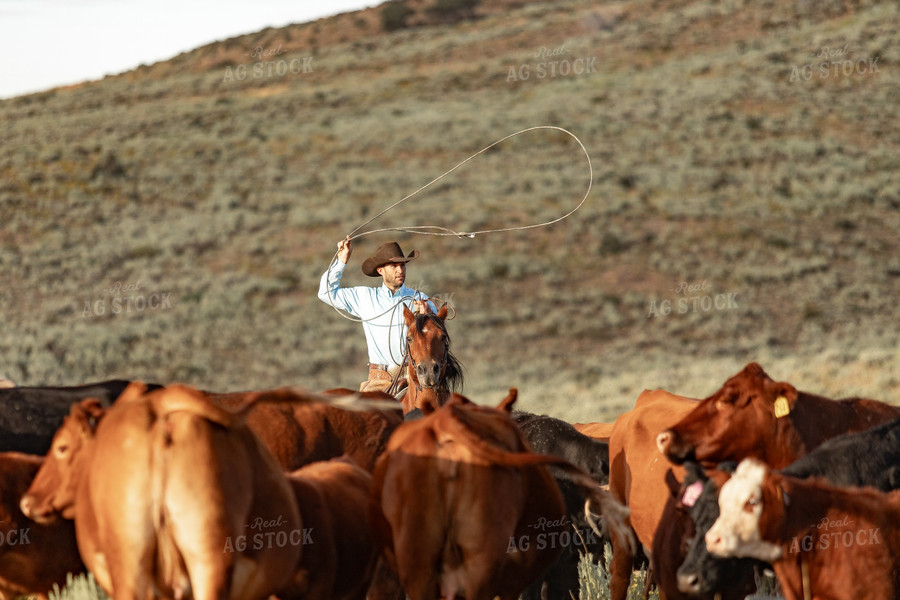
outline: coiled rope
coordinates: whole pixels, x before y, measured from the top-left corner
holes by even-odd
[[[549,125],[539,125],[520,130],[501,138],[478,151],[439,176],[384,209],[352,230],[347,237],[350,241],[372,234],[396,231],[422,235],[453,236],[460,238],[474,238],[478,235],[531,229],[548,226],[565,219],[582,207],[591,191],[593,180],[593,170],[590,157],[585,146],[575,134],[561,127]],[[472,231],[457,231],[447,227],[432,225],[388,227],[359,232],[365,227],[385,214],[433,185],[492,148],[512,138],[536,130],[555,130],[566,134],[577,142],[586,159],[589,174],[587,188],[583,196],[576,206],[564,214],[551,220],[533,224]],[[434,298],[424,298],[424,294],[416,289],[416,294],[398,301],[394,306],[379,314],[365,319],[346,314],[335,306],[331,293],[327,294],[333,309],[344,318],[360,323],[376,319],[394,310],[405,301],[412,298],[417,299],[434,300]],[[329,273],[338,259],[339,249],[334,254],[328,269]],[[330,279],[325,283],[330,289]]]

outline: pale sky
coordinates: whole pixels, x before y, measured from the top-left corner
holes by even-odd
[[[120,73],[143,64],[151,64],[214,41],[260,30],[269,26],[275,27],[311,21],[323,17],[380,4],[382,0],[261,0],[255,1],[219,0],[0,0],[0,98],[7,98]]]

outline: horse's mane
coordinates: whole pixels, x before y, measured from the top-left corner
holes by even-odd
[[[450,337],[447,331],[444,321],[440,319],[433,313],[427,313],[423,314],[417,314],[415,320],[415,326],[418,333],[422,335],[425,325],[429,322],[435,326],[444,334],[448,351],[446,361],[446,369],[442,381],[451,393],[460,392],[464,385],[464,374],[462,365],[452,352],[452,347]]]

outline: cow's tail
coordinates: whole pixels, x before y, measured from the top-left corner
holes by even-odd
[[[175,591],[190,592],[190,581],[184,560],[171,532],[170,515],[167,510],[166,497],[166,486],[169,468],[167,459],[172,451],[168,420],[164,417],[156,425],[156,429],[152,436],[150,462],[150,481],[151,507],[156,546],[156,570],[159,575],[158,580],[169,582]],[[150,583],[156,586],[156,581]]]
[[[632,554],[636,552],[636,543],[632,529],[627,520],[629,513],[628,508],[617,500],[607,490],[600,490],[600,493],[590,493],[585,502],[585,515],[586,519],[596,534],[603,535],[596,525],[597,519],[591,508],[592,502],[596,502],[600,509],[600,518],[608,534],[616,539],[622,547],[629,547]]]

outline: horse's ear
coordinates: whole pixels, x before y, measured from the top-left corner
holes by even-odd
[[[415,320],[415,315],[408,307],[404,302],[403,306],[404,312],[403,314],[407,327],[411,327]]]
[[[511,412],[513,406],[517,399],[517,388],[511,388],[508,394],[501,402],[498,406],[498,408],[507,412]]]
[[[443,304],[439,310],[438,311],[436,316],[441,320],[445,320],[448,314],[448,311],[447,304]]]

